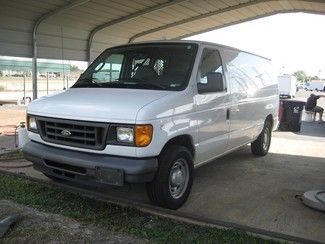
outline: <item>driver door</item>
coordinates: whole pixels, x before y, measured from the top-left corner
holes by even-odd
[[[226,152],[228,146],[229,132],[229,109],[230,103],[225,80],[224,75],[223,67],[220,54],[217,49],[209,48],[205,48],[202,53],[201,62],[198,74],[198,93],[195,97],[195,101],[197,110],[198,124],[198,144],[199,142],[197,158],[198,162],[206,162]]]

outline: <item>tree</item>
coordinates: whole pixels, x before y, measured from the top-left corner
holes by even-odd
[[[71,72],[75,72],[79,71],[79,70],[78,66],[74,65],[71,65]]]
[[[308,80],[320,80],[320,79],[317,75],[315,76],[308,77]]]
[[[294,71],[293,76],[294,76],[296,77],[298,81],[303,82],[307,82],[307,77],[306,73],[302,70],[299,70],[295,72]]]

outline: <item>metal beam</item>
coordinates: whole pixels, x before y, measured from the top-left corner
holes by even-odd
[[[189,18],[169,24],[152,29],[142,32],[132,36],[129,40],[128,42],[130,43],[134,41],[136,39],[140,37],[166,29],[174,27],[190,22],[198,20],[216,15],[238,9],[238,8],[242,8],[254,5],[260,3],[273,1],[275,0],[254,0],[244,3],[242,3],[232,6],[203,14]]]
[[[316,3],[325,3],[325,1],[323,0],[295,0],[298,1],[303,2]]]
[[[170,0],[167,2],[162,4],[158,4],[152,7],[147,8],[136,12],[132,14],[116,19],[113,20],[98,26],[93,29],[90,33],[88,38],[87,57],[89,64],[91,61],[91,50],[92,44],[94,37],[97,32],[106,28],[108,28],[118,24],[132,20],[155,11],[161,10],[183,2],[190,1],[188,0]]]
[[[200,19],[209,17],[215,15],[238,9],[238,8],[242,8],[251,6],[260,3],[275,1],[278,1],[276,0],[251,0],[251,1],[222,9],[196,16],[176,22],[159,27],[139,33],[131,37],[128,42],[130,43],[132,42],[139,37],[154,33],[162,30],[174,27],[193,21],[200,20]],[[297,1],[313,3],[324,3],[324,0],[295,0]],[[323,14],[323,12],[313,11],[310,12],[315,12],[321,14]],[[290,13],[290,10],[286,11]],[[189,34],[190,37],[193,34]],[[292,10],[296,12],[298,11]],[[306,11],[309,12],[311,11]]]
[[[276,14],[291,13],[297,13],[302,12],[306,13],[315,14],[325,15],[325,13],[320,11],[309,10],[301,9],[296,9],[292,10],[284,10],[274,11],[260,15],[258,15],[244,19],[221,25],[214,27],[209,28],[188,34],[176,37],[170,40],[178,40],[186,38],[192,36],[197,35],[211,31],[227,27],[245,22],[254,20],[262,18],[271,16]]]
[[[32,38],[33,48],[33,59],[32,64],[33,64],[32,68],[33,80],[33,99],[37,99],[38,95],[37,92],[37,35],[38,29],[41,23],[50,17],[57,14],[83,4],[88,2],[91,0],[76,0],[68,4],[60,7],[44,14],[35,21],[33,28]]]

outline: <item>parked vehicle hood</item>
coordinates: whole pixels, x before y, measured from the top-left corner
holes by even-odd
[[[31,114],[49,117],[84,120],[106,122],[122,122],[135,123],[136,117],[139,110],[146,105],[168,95],[173,92],[169,91],[146,90],[134,89],[99,88],[72,88],[62,93],[40,98],[32,102],[28,107],[27,113]]]

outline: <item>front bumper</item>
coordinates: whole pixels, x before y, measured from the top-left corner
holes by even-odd
[[[112,185],[123,185],[124,182],[131,183],[140,183],[152,181],[158,168],[158,162],[157,158],[134,158],[120,157],[98,154],[68,150],[54,147],[30,141],[22,149],[25,158],[34,163],[34,168],[44,173],[55,177],[77,182],[83,183],[87,182],[87,184],[96,185],[104,183]]]

